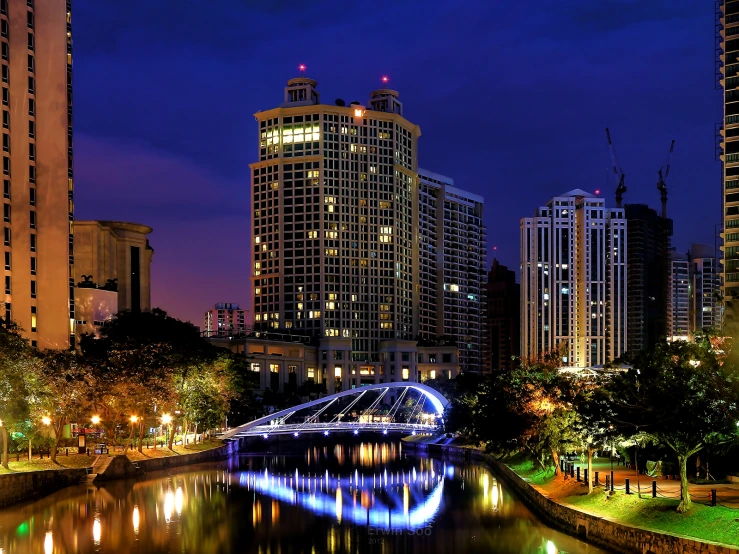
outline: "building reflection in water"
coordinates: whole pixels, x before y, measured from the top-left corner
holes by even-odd
[[[227,461],[186,468],[177,475],[151,474],[145,480],[112,482],[100,487],[85,485],[65,489],[37,501],[0,511],[0,553],[61,554],[92,552],[104,554],[186,552],[211,553],[258,550],[266,554],[289,551],[290,545],[299,544],[304,552],[363,552],[378,533],[397,541],[406,540],[412,531],[413,550],[433,552],[472,551],[479,545],[498,552],[532,552],[554,554],[561,551],[580,552],[576,541],[543,527],[522,505],[506,494],[494,476],[482,467],[405,456],[399,444],[363,444],[351,446],[312,447],[295,455],[268,455],[235,457]],[[400,551],[384,542],[383,551],[390,553]],[[479,543],[469,543],[473,535]]]

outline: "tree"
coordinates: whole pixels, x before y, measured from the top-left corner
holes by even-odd
[[[8,470],[8,450],[10,433],[27,421],[30,416],[30,401],[35,395],[36,391],[32,390],[33,379],[29,379],[37,371],[34,351],[30,347],[27,340],[21,336],[16,326],[12,324],[0,324],[0,412],[2,419],[0,426],[0,434],[3,446],[1,463],[4,468]]]
[[[736,434],[736,423],[739,419],[739,373],[736,366],[728,361],[720,365],[709,343],[696,344],[675,342],[659,345],[652,351],[640,354],[633,362],[633,369],[616,374],[607,385],[608,401],[614,423],[633,434],[642,431],[669,447],[677,456],[681,480],[681,500],[677,511],[686,513],[692,506],[688,485],[687,460],[707,445],[727,441]]]
[[[40,363],[41,398],[35,411],[34,421],[38,422],[44,417],[48,417],[51,439],[50,458],[56,463],[57,447],[66,424],[84,420],[87,415],[93,402],[96,388],[92,370],[77,353],[66,351],[50,351],[43,353]]]

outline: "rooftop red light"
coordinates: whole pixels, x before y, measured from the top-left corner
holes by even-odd
[[[383,76],[381,79],[383,83],[385,83],[389,82],[389,78],[387,76]]]
[[[299,70],[301,71],[305,71],[306,67],[304,64],[300,64],[299,66]]]

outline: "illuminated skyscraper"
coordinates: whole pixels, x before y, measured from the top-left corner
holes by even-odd
[[[71,0],[0,0],[0,34],[2,82],[3,180],[3,230],[5,318],[16,322],[33,344],[41,348],[65,348],[74,340],[72,102]]]
[[[563,347],[563,363],[568,366],[579,367],[599,366],[625,353],[627,341],[626,314],[627,283],[626,278],[627,229],[623,208],[607,209],[604,200],[582,190],[577,189],[553,198],[536,212],[535,217],[521,219],[521,352],[524,357],[533,357]]]
[[[417,212],[418,183],[417,146],[420,128],[403,117],[398,92],[386,88],[374,91],[366,105],[336,101],[335,105],[320,104],[316,81],[302,76],[288,81],[282,106],[255,114],[259,123],[260,159],[251,165],[253,214],[252,231],[254,310],[254,331],[284,331],[320,337],[323,365],[317,380],[325,380],[329,390],[380,380],[418,380],[416,343],[418,299]]]
[[[483,197],[455,188],[453,179],[420,169],[418,229],[420,276],[419,333],[425,338],[445,337],[457,345],[460,355],[460,366],[463,371],[482,372],[482,360],[482,345],[485,320],[482,283],[486,270],[485,228],[482,222],[483,210]]]

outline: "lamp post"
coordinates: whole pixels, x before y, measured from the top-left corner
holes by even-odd
[[[131,425],[131,435],[130,437],[131,447],[133,450],[133,446],[134,438],[133,440],[134,432],[134,424],[138,422],[139,418],[135,415],[131,415],[129,419],[130,419]]]
[[[91,418],[91,423],[95,426],[99,425],[101,422],[101,418],[97,415],[93,415]],[[99,435],[99,433],[97,429],[93,429],[95,430],[95,436]],[[103,452],[102,447],[100,447],[100,453],[102,454]]]
[[[172,416],[170,414],[164,413],[161,418],[162,424],[167,426],[166,429],[166,434],[165,441],[167,445],[169,442],[169,434],[172,420]]]

